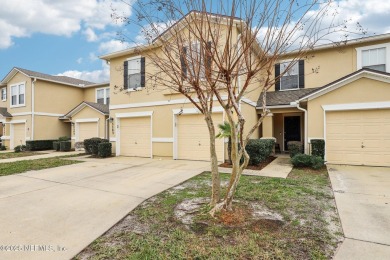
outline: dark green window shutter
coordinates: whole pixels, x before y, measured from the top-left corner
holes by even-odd
[[[304,88],[305,73],[304,70],[304,60],[299,60],[299,88]]]
[[[125,61],[123,66],[124,68],[124,73],[123,71],[124,79],[124,89],[128,89],[128,61]]]
[[[206,60],[206,66],[205,71],[206,69],[206,75],[210,75],[211,71],[212,59],[211,54],[212,56],[211,51],[211,41],[208,41],[207,43]]]
[[[145,57],[141,57],[141,87],[145,87]]]
[[[279,91],[280,89],[280,79],[278,78],[280,74],[280,64],[276,64],[275,67],[275,80],[276,78],[275,85],[275,91]]]
[[[187,51],[187,47],[183,47],[182,50],[181,56],[180,58],[182,74],[182,77],[185,78],[187,77],[187,68],[186,59]]]

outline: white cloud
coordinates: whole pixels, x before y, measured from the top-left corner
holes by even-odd
[[[95,53],[91,52],[90,54],[89,52],[89,57],[90,61],[94,61],[98,60],[98,58]]]
[[[41,33],[60,36],[70,36],[81,29],[82,25],[89,29],[87,37],[90,36],[93,40],[92,29],[103,29],[108,25],[120,25],[122,24],[112,20],[111,15],[112,11],[111,6],[116,9],[126,16],[130,16],[131,12],[131,6],[123,1],[117,0],[55,0],[57,1],[41,0],[28,1],[22,0],[2,0],[0,11],[0,48],[6,48],[12,45],[12,38],[17,37],[27,37],[35,33]]]
[[[102,69],[98,70],[88,71],[83,71],[71,70],[58,74],[58,76],[66,76],[84,80],[97,83],[108,82],[109,80],[110,73],[109,66],[104,62],[102,62]]]
[[[131,45],[128,44],[128,43],[117,40],[109,40],[111,41],[102,42],[99,46],[99,51],[102,53],[109,53],[122,50],[130,47]]]
[[[79,58],[75,61],[79,64],[81,64],[83,62],[83,58],[79,57],[81,58]]]
[[[88,42],[94,42],[98,40],[98,36],[96,34],[93,29],[89,28],[87,28],[87,29],[83,31],[84,36],[85,35]]]

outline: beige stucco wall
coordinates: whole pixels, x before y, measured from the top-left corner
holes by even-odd
[[[339,104],[362,103],[389,101],[390,93],[390,87],[388,83],[378,81],[366,78],[361,78],[340,88],[308,102],[308,138],[324,138],[324,113],[321,105]]]
[[[101,113],[89,107],[84,107],[83,109],[72,117],[72,121],[75,122],[79,119],[89,119],[96,118],[100,119],[98,121],[99,128],[98,133],[100,138],[105,138],[106,136],[105,125],[105,121],[107,117]],[[75,135],[72,130],[72,137],[75,137]]]
[[[64,114],[68,112],[83,101],[83,89],[81,88],[48,82],[38,80],[35,84],[35,112],[42,112],[49,113]]]
[[[34,134],[34,140],[59,139],[57,138],[64,136],[70,137],[71,128],[70,123],[66,123],[58,118],[59,117],[47,116],[41,116],[35,115],[34,122],[35,127]]]
[[[31,79],[28,77],[18,72],[15,75],[8,83],[7,86],[7,109],[10,114],[19,113],[31,112]],[[15,84],[21,83],[25,81],[25,105],[26,106],[10,108],[11,102],[11,86]]]

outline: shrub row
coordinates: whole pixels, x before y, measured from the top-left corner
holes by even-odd
[[[249,164],[250,165],[257,165],[264,161],[266,159],[272,154],[274,145],[275,144],[275,140],[271,139],[250,139],[246,147],[246,150],[250,157]]]
[[[311,154],[314,156],[318,156],[324,159],[325,151],[325,140],[321,139],[312,139],[311,142]]]
[[[84,148],[86,153],[89,154],[101,157],[106,157],[111,156],[111,150],[112,146],[107,139],[105,139],[94,137],[96,138],[85,139],[84,142]]]
[[[34,151],[51,150],[53,147],[53,142],[57,140],[29,140],[31,141],[26,141],[26,150],[29,151]]]
[[[314,169],[319,169],[324,166],[324,161],[321,157],[312,155],[302,154],[296,154],[293,158],[292,156],[291,163],[292,163],[294,167],[310,167]]]
[[[19,145],[14,148],[14,152],[17,153],[22,152],[26,150],[26,145]]]
[[[295,155],[300,154],[303,152],[303,146],[301,142],[297,141],[289,141],[288,143],[287,141],[288,150],[291,158],[293,158]]]

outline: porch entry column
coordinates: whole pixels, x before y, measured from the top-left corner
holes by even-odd
[[[273,134],[274,133],[273,128],[273,114],[271,113],[264,118],[262,125],[262,129],[263,137],[274,137]]]

